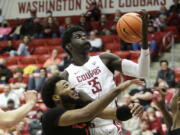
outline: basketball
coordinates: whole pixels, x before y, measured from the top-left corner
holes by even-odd
[[[120,18],[117,23],[116,29],[119,37],[124,41],[128,43],[133,43],[141,41],[142,37],[142,20],[139,14],[137,13],[127,13],[125,14],[121,17]]]

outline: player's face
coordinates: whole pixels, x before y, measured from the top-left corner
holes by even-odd
[[[82,31],[76,31],[78,32],[74,32],[72,35],[71,42],[71,50],[69,51],[73,52],[77,52],[80,53],[89,52],[91,46],[90,45],[89,41],[88,41],[86,33]]]
[[[79,99],[79,95],[78,94],[75,90],[75,87],[67,81],[64,80],[60,80],[60,81],[56,83],[56,94],[60,96],[61,100],[66,100],[67,103],[69,101],[67,100],[72,101]]]

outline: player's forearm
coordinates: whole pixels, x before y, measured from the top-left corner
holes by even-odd
[[[88,120],[90,120],[96,117],[97,115],[98,114],[103,111],[106,106],[111,103],[116,96],[120,93],[120,90],[119,90],[116,88],[112,90],[107,94],[100,98],[89,104],[85,107],[83,109],[84,114],[88,115],[85,117],[88,117]]]
[[[106,107],[102,112],[97,115],[97,117],[104,119],[117,120],[116,113],[116,108]]]
[[[150,66],[150,54],[149,49],[143,50],[145,49],[141,49],[141,53],[138,61],[138,76],[143,78],[147,78],[149,76]]]
[[[32,103],[28,103],[15,110],[11,111],[3,112],[1,115],[1,121],[0,128],[7,129],[5,128],[9,128],[21,121],[33,107],[35,105]]]

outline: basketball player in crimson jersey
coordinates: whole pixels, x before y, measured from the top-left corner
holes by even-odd
[[[140,58],[138,64],[126,59],[122,59],[115,55],[111,53],[104,53],[97,56],[89,56],[88,53],[90,49],[90,44],[87,39],[86,33],[82,28],[78,27],[73,27],[67,30],[64,34],[62,38],[62,45],[65,51],[70,55],[72,59],[72,63],[66,68],[64,72],[60,73],[60,76],[67,80],[76,87],[76,90],[83,90],[87,94],[93,99],[97,99],[104,95],[111,89],[116,87],[115,81],[113,79],[113,74],[116,69],[125,75],[131,76],[133,77],[144,78],[148,77],[149,70],[150,64],[150,56],[147,41],[147,23],[148,19],[146,11],[143,11],[142,35],[143,35],[142,42],[142,46]],[[90,131],[92,135],[116,135],[120,134],[120,127],[118,123],[111,120],[107,120],[96,118],[91,122],[92,126],[90,127]],[[112,107],[116,107],[115,100],[109,105]]]

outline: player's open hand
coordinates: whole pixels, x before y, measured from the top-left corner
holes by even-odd
[[[141,117],[143,114],[144,110],[143,106],[139,105],[141,104],[135,103],[131,103],[130,105],[129,103],[129,107],[131,110],[132,116],[134,116]]]
[[[122,91],[126,89],[131,85],[133,84],[138,85],[145,85],[144,81],[142,81],[138,79],[132,79],[134,80],[129,80],[124,82],[117,86],[118,89]]]
[[[35,104],[36,103],[38,99],[38,95],[36,91],[35,90],[31,90],[24,93],[26,103],[32,103],[34,106]]]

